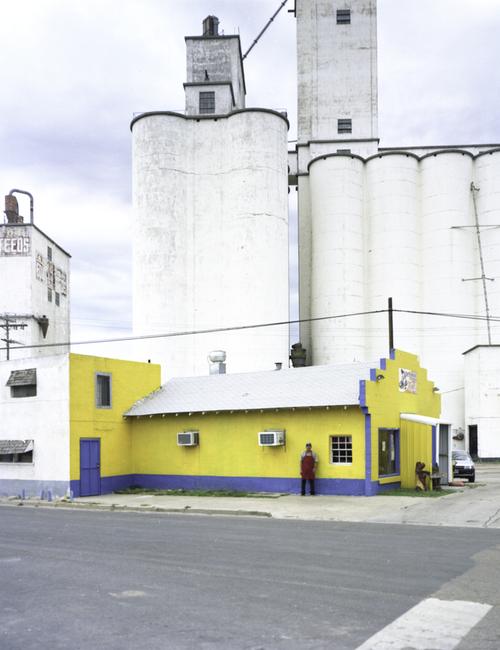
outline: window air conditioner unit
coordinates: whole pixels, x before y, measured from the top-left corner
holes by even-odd
[[[269,431],[258,432],[258,440],[259,446],[281,446],[285,444],[285,430],[267,430]]]
[[[197,446],[199,443],[199,431],[186,431],[177,433],[177,446]]]

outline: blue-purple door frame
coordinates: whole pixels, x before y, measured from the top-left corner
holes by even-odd
[[[100,456],[100,438],[80,438],[80,496],[92,496],[101,494]]]

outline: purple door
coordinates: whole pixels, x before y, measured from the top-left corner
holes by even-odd
[[[100,459],[100,439],[80,439],[80,496],[89,496],[101,494]]]

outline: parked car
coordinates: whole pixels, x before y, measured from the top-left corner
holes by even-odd
[[[468,452],[461,450],[452,450],[452,456],[453,478],[467,478],[471,484],[475,482],[475,467],[474,462]]]

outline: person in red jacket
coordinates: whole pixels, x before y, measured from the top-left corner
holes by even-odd
[[[300,459],[301,489],[301,495],[305,497],[306,487],[307,480],[309,483],[310,492],[311,496],[315,495],[315,476],[318,463],[318,456],[312,449],[312,444],[308,442],[305,449],[302,453]]]

